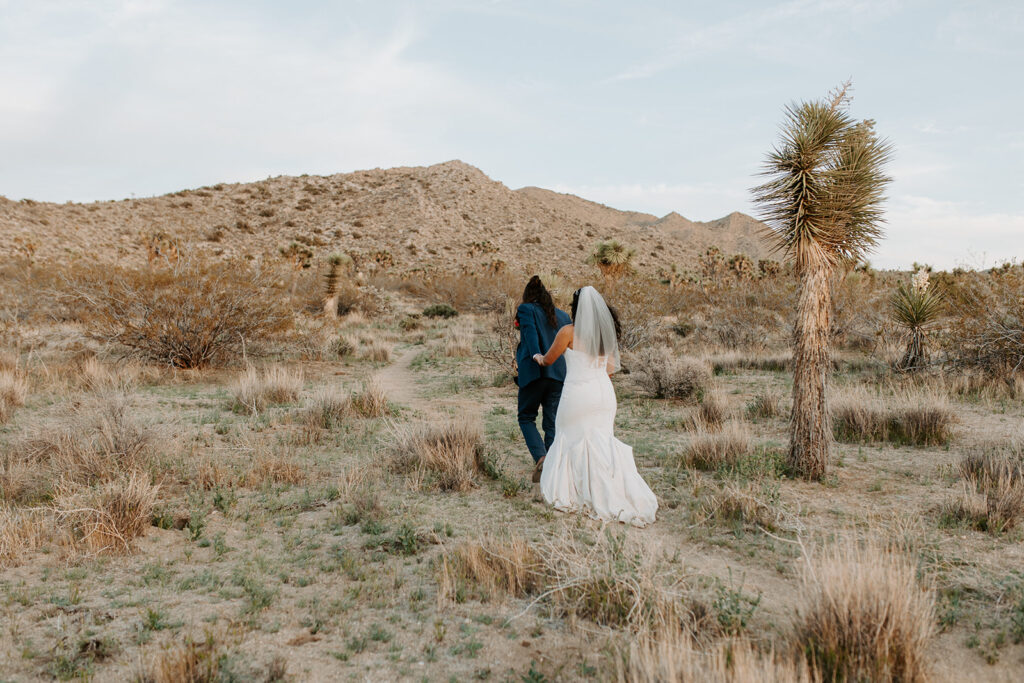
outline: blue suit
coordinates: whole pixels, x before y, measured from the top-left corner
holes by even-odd
[[[520,332],[520,341],[516,351],[519,390],[518,399],[518,421],[525,440],[535,462],[545,455],[555,437],[555,418],[566,372],[565,360],[563,356],[550,366],[541,367],[533,359],[534,354],[546,354],[560,328],[571,323],[569,315],[556,308],[557,329],[551,327],[541,306],[533,303],[519,305],[516,317]],[[536,418],[541,408],[543,412],[542,425],[545,434],[542,440],[536,425]]]

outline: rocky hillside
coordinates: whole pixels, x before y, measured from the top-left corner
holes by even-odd
[[[636,266],[650,273],[672,265],[686,267],[709,246],[718,246],[725,254],[744,253],[754,259],[765,257],[767,249],[757,234],[763,224],[739,212],[707,223],[690,221],[675,212],[661,218],[649,214],[621,211],[573,196],[532,187],[513,191],[466,163],[453,161],[428,167],[379,169],[329,176],[278,177],[246,184],[221,184],[157,197],[82,204],[0,200],[0,258],[31,253],[39,262],[79,258],[140,263],[163,249],[187,249],[221,257],[280,258],[282,248],[301,258],[320,258],[334,252],[349,252],[362,270],[389,264],[402,271],[430,268],[452,269],[509,268],[542,271],[568,270],[583,263],[597,241],[613,237],[636,249]]]

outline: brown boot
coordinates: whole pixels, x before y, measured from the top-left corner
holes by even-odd
[[[541,476],[543,468],[543,464],[546,456],[542,456],[537,462],[533,473],[532,478],[533,483],[539,483],[541,479]]]

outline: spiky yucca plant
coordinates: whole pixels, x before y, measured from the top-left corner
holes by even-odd
[[[904,283],[899,283],[896,291],[890,299],[891,314],[895,322],[904,329],[907,335],[907,348],[904,355],[896,364],[897,369],[907,371],[919,368],[927,359],[925,341],[928,330],[942,314],[944,300],[941,290],[929,286],[928,270],[921,268],[914,275],[909,287]]]
[[[794,333],[794,377],[789,459],[791,469],[809,479],[822,479],[826,473],[833,439],[827,402],[827,380],[830,367],[829,336],[832,297],[830,277],[839,265],[855,263],[874,247],[882,234],[884,189],[890,180],[882,170],[892,154],[892,145],[876,137],[873,120],[856,121],[847,114],[849,82],[823,100],[787,106],[779,144],[767,156],[762,174],[767,180],[753,190],[755,202],[761,207],[761,219],[768,225],[767,238],[791,261],[801,281],[797,318]]]
[[[604,275],[615,277],[624,274],[630,271],[632,267],[631,263],[636,251],[627,247],[616,240],[610,239],[598,243],[588,262],[597,265]]]

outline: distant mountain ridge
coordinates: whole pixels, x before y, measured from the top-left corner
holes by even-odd
[[[583,198],[535,187],[512,190],[459,160],[429,166],[368,170],[328,176],[282,176],[252,183],[220,184],[155,197],[85,204],[0,200],[0,256],[31,253],[39,260],[85,258],[103,261],[144,262],[153,244],[175,242],[213,257],[276,258],[293,243],[318,258],[337,251],[351,254],[362,267],[390,266],[399,270],[508,268],[555,273],[580,267],[600,239],[616,239],[636,250],[635,266],[653,274],[666,267],[691,267],[697,256],[713,245],[729,255],[740,252],[755,260],[767,257],[768,249],[759,236],[764,224],[738,211],[710,222],[693,222],[674,212],[661,216],[615,209]]]

